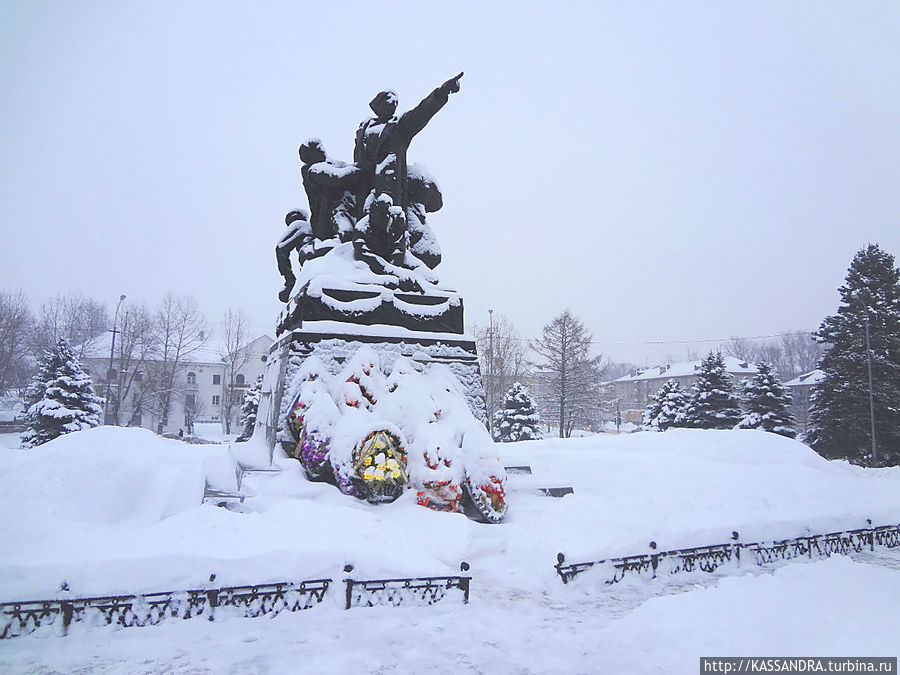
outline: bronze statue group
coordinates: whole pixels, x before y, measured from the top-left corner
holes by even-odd
[[[424,265],[433,270],[439,263],[441,255],[436,239],[426,223],[426,214],[442,208],[442,195],[435,182],[421,168],[407,163],[407,153],[412,140],[460,88],[461,73],[434,90],[412,109],[396,116],[398,101],[394,91],[381,91],[369,104],[375,116],[364,121],[357,129],[352,163],[329,159],[320,140],[311,138],[300,146],[301,176],[311,212],[300,209],[289,212],[285,220],[287,229],[276,247],[277,265],[286,282],[278,297],[283,303],[289,300],[296,280],[289,255],[295,250],[300,264],[325,254],[340,244],[352,243],[355,258],[366,262],[375,273],[383,274],[399,268],[412,269]]]

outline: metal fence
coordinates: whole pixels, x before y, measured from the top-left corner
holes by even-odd
[[[462,593],[462,603],[468,603],[471,576],[444,576],[442,577],[426,577],[398,579],[363,580],[345,579],[346,589],[345,608],[358,607],[369,607],[383,605],[397,606],[404,605],[431,605],[444,599],[449,591],[457,590]],[[462,562],[459,569],[464,573],[470,569],[468,562]],[[353,571],[353,565],[346,565],[344,571],[349,574]]]
[[[116,624],[125,627],[156,625],[169,618],[187,619],[201,616],[213,622],[218,614],[226,613],[232,616],[252,617],[304,610],[323,602],[333,580],[326,578],[300,581],[127,595],[71,598],[69,586],[63,583],[58,599],[0,603],[0,640],[28,634],[43,626],[57,625],[64,636],[73,622],[84,622],[100,625]],[[346,579],[346,608],[359,607],[414,605],[431,605],[442,600],[453,590],[460,592],[463,603],[469,600],[470,576],[448,576],[370,580]],[[464,561],[459,568],[468,572],[469,565]],[[351,564],[343,569],[348,573],[354,569]],[[214,583],[216,577],[213,573],[209,583]]]
[[[827,557],[874,550],[876,546],[891,549],[900,547],[900,524],[872,527],[869,519],[867,528],[856,529],[768,542],[741,543],[738,532],[733,532],[730,543],[657,552],[657,542],[650,542],[650,552],[645,554],[568,564],[563,553],[557,555],[556,571],[565,584],[584,571],[594,568],[601,568],[607,577],[606,584],[618,583],[628,574],[638,575],[647,574],[654,578],[661,574],[700,571],[709,573],[728,563],[739,565],[748,562],[761,566],[767,564],[801,558]]]

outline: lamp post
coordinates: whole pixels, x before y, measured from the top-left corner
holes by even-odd
[[[495,401],[494,392],[494,369],[493,346],[493,327],[492,318],[493,310],[489,308],[489,341],[488,356],[489,362],[488,367],[489,395],[488,428],[492,433],[492,421]]]
[[[111,331],[112,335],[109,363],[107,373],[107,381],[106,396],[104,406],[104,424],[109,426],[110,422],[108,410],[109,401],[111,394],[111,375],[113,363],[115,339],[117,331],[116,329],[118,312],[122,303],[125,299],[126,295],[122,294],[116,308],[114,319],[113,327]]]
[[[868,306],[863,300],[861,296],[858,294],[850,296],[858,301],[864,312],[865,341],[867,356],[868,386],[871,442],[872,460],[873,465],[877,464],[878,453],[875,426],[872,365],[872,353],[870,341],[870,322]]]

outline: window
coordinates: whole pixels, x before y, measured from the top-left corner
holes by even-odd
[[[195,394],[185,394],[185,402],[184,404],[185,408],[191,409],[195,407]]]
[[[221,383],[221,375],[219,374],[214,374],[213,377],[213,385],[220,385]]]
[[[130,426],[137,427],[142,426],[142,414],[139,412],[135,412],[132,416]]]
[[[220,396],[218,395],[213,395],[212,400],[212,405],[215,406],[219,406],[220,404]]]
[[[135,372],[135,376],[134,378],[136,382],[142,382],[143,380],[143,372],[141,371],[137,371]]]
[[[115,380],[118,376],[118,371],[114,368],[112,368],[108,370],[107,376],[109,381]]]
[[[193,372],[188,372],[187,375],[187,384],[191,385],[195,385],[196,383],[196,374]]]
[[[243,374],[237,374],[235,377],[235,384],[239,386],[243,386],[245,383],[245,379]]]

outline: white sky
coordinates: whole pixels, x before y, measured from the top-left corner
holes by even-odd
[[[464,293],[468,325],[486,322],[488,308],[507,315],[527,338],[567,305],[587,322],[604,355],[643,362],[658,353],[684,356],[684,345],[606,344],[761,335],[815,327],[837,307],[837,289],[855,252],[871,241],[900,256],[900,4],[894,2],[526,3],[426,2],[106,3],[2,0],[0,9],[0,289],[23,289],[36,305],[58,291],[78,290],[114,306],[120,294],[153,303],[167,290],[194,293],[213,322],[229,304],[246,308],[257,331],[272,334],[280,280],[272,254],[287,210],[305,204],[296,149],[305,138],[318,135],[333,158],[351,160],[355,127],[370,114],[367,103],[379,89],[394,88],[405,111],[450,76],[464,69],[462,89],[414,141],[408,159],[424,164],[442,185],[445,207],[429,218],[444,249],[441,280]]]

